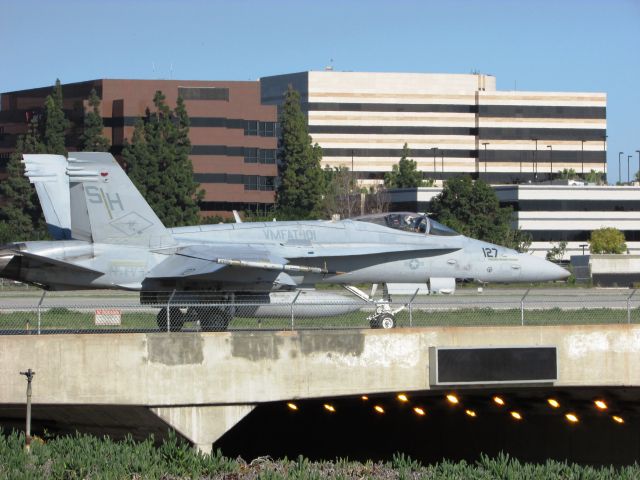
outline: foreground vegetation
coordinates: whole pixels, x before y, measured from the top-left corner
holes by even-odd
[[[388,479],[503,479],[507,478],[528,479],[636,479],[640,477],[640,466],[636,465],[618,468],[610,467],[597,468],[553,461],[542,464],[522,463],[504,454],[493,458],[483,456],[475,463],[443,461],[434,465],[424,465],[401,454],[394,455],[392,461],[363,463],[340,459],[333,461],[310,461],[301,457],[295,460],[273,460],[268,457],[261,457],[248,463],[240,458],[235,460],[224,457],[219,451],[212,455],[204,455],[193,450],[185,443],[172,436],[157,447],[151,439],[138,443],[129,438],[121,442],[82,435],[54,438],[44,442],[35,440],[30,454],[23,451],[24,435],[16,433],[4,434],[0,430],[0,480],[61,479],[238,479],[361,479],[365,478]]]

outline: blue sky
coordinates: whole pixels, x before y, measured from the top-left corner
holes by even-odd
[[[100,78],[156,78],[249,80],[268,75],[308,70],[320,70],[331,63],[336,70],[465,73],[475,70],[495,75],[500,90],[602,91],[608,94],[608,141],[609,179],[618,179],[618,152],[623,151],[623,178],[626,174],[627,154],[633,154],[631,170],[637,170],[640,141],[640,0],[486,0],[482,1],[444,0],[323,0],[314,1],[238,0],[234,1],[176,0],[0,0],[0,43],[1,47],[0,92],[50,85],[59,77],[63,83]]]

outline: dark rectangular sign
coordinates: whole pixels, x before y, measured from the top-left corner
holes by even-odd
[[[430,352],[430,381],[432,385],[478,384],[550,382],[557,380],[557,358],[556,347],[495,347],[473,348],[449,348],[431,347]]]

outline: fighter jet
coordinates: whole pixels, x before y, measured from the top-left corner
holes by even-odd
[[[339,284],[356,291],[351,285],[361,283],[425,283],[431,278],[475,279],[484,282],[536,282],[565,279],[570,273],[551,262],[504,247],[464,236],[424,215],[409,212],[374,215],[339,221],[307,221],[261,222],[189,226],[170,229],[165,227],[113,157],[109,153],[71,152],[68,158],[52,155],[24,155],[26,174],[35,186],[54,240],[18,242],[3,246],[0,252],[0,276],[35,285],[47,290],[114,289],[139,291],[142,304],[192,302],[203,295],[214,295],[231,305],[250,294],[251,302],[269,303],[271,292],[285,292],[320,284]],[[172,328],[180,329],[185,320],[198,316],[204,329],[225,330],[235,312],[230,306],[207,305],[182,310],[162,308],[157,316],[158,326],[163,330],[171,317]],[[394,312],[383,299],[369,319],[372,327],[391,328],[395,326]]]

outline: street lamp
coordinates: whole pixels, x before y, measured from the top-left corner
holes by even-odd
[[[636,150],[636,153],[638,153],[638,170],[636,174],[636,177],[639,177],[640,171],[640,150]],[[634,180],[635,182],[635,177]]]
[[[550,150],[550,179],[552,182],[553,178],[553,159],[552,154],[553,150],[552,145],[547,145],[547,149],[548,147]]]
[[[435,178],[436,168],[436,159],[437,147],[432,147],[434,157],[433,160],[433,168],[434,176]]]
[[[484,147],[484,159],[485,169],[485,173],[487,173],[487,145],[491,144],[488,142],[483,142],[482,144]]]
[[[621,157],[623,154],[623,152],[619,152],[619,165],[618,163],[619,169],[619,182],[617,183],[621,183]]]
[[[579,247],[582,248],[582,254],[584,257],[585,248],[588,247],[588,244],[580,244]]]
[[[630,181],[630,171],[629,166],[632,155],[628,155],[627,160],[627,182],[629,185]]]
[[[536,138],[531,139],[535,142],[535,150],[533,156],[533,169],[534,183],[537,179],[537,159],[538,139]]]

